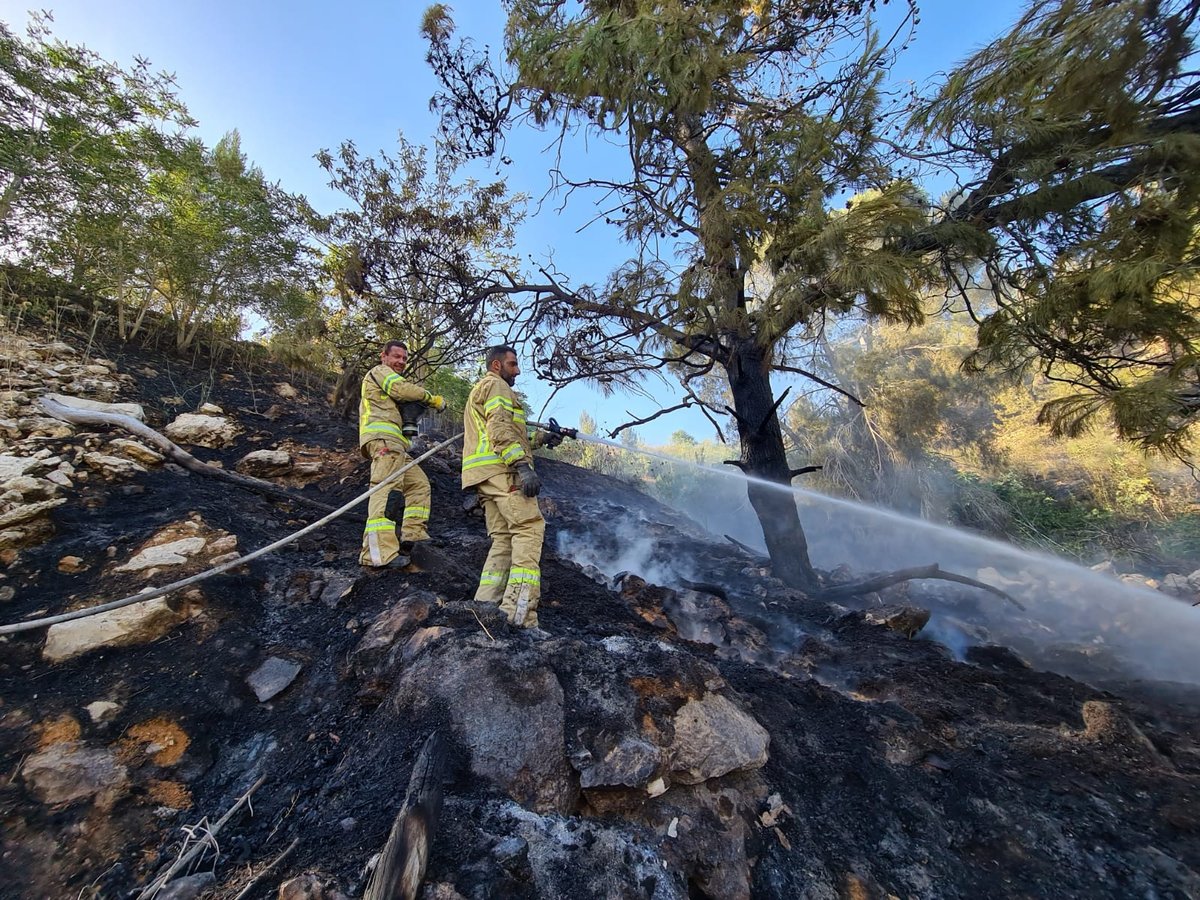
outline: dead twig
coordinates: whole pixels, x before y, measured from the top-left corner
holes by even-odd
[[[206,830],[205,839],[198,842],[191,849],[184,853],[161,874],[153,879],[137,896],[137,900],[150,900],[169,882],[174,875],[192,862],[213,839],[225,824],[248,802],[253,794],[265,781],[267,776],[264,774],[257,779],[246,792],[241,795],[234,804],[216,823]]]
[[[296,838],[277,856],[255,875],[250,880],[236,896],[233,900],[245,900],[262,880],[272,873],[296,848],[300,844],[300,839]]]
[[[472,607],[471,611],[475,618],[489,638],[490,640],[495,641],[495,639],[478,615],[478,613]]]
[[[993,586],[971,578],[941,570],[937,563],[926,566],[900,570],[871,577],[862,581],[832,586],[821,591],[815,599],[822,600],[835,600],[867,593],[876,592],[905,581],[921,579],[936,579],[969,585],[999,596],[1023,611],[1027,608],[1007,593]]]

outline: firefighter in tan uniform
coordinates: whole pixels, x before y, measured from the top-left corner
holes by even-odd
[[[406,381],[401,374],[407,366],[407,345],[398,341],[388,341],[381,354],[380,364],[372,368],[363,379],[360,397],[359,445],[361,454],[371,461],[370,484],[375,486],[410,461],[408,451],[411,441],[403,432],[402,405],[415,402],[440,411],[445,405],[444,399]],[[418,466],[412,466],[391,488],[377,492],[370,497],[360,562],[364,566],[385,567],[399,556],[402,542],[406,544],[429,540],[427,525],[430,512],[430,487],[428,479]],[[402,492],[405,503],[399,540],[396,535],[395,522],[386,515],[388,496],[397,489]]]
[[[485,358],[487,373],[471,390],[464,414],[464,443],[462,487],[476,489],[484,509],[486,526],[492,543],[475,596],[476,601],[497,602],[512,624],[527,628],[538,627],[537,610],[541,591],[540,562],[545,523],[536,499],[542,484],[533,467],[532,444],[522,403],[511,387],[520,371],[514,349],[507,346],[490,347]],[[554,447],[562,441],[562,435],[539,434],[539,445]]]

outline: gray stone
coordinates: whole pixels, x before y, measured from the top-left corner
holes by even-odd
[[[296,399],[299,395],[299,391],[289,383],[286,382],[276,383],[274,390],[276,395],[284,399]]]
[[[350,661],[355,672],[361,677],[383,673],[392,667],[400,656],[402,648],[398,638],[414,630],[425,621],[436,604],[436,596],[426,591],[416,591],[402,598],[375,618],[351,654]]]
[[[250,452],[237,461],[235,468],[241,473],[256,477],[267,477],[283,475],[290,471],[292,467],[292,457],[285,451],[264,449]]]
[[[769,733],[753,718],[722,695],[709,693],[699,700],[689,700],[676,714],[674,719],[675,737],[669,751],[672,780],[686,784],[693,784],[733,772],[762,768],[768,760]]]
[[[1160,585],[1159,590],[1164,593],[1177,597],[1189,599],[1197,592],[1191,585],[1187,576],[1172,573],[1164,576]]]
[[[22,777],[33,792],[42,802],[52,806],[66,805],[84,800],[93,800],[98,807],[107,809],[128,790],[129,777],[126,767],[120,764],[113,753],[106,749],[89,749],[78,743],[55,743],[30,756],[22,767]]]
[[[413,710],[433,706],[448,717],[470,755],[471,772],[496,784],[520,804],[542,812],[566,813],[574,808],[578,791],[565,752],[563,690],[553,671],[538,665],[535,658],[459,642],[444,642],[437,653],[424,653],[406,667],[392,697],[392,711],[399,716],[410,716]]]
[[[686,640],[721,646],[727,644],[728,636],[723,621],[732,616],[729,607],[718,597],[688,589],[670,593],[663,601],[663,610],[674,625],[680,637]]]
[[[295,680],[302,668],[301,664],[279,657],[270,657],[245,680],[260,702],[266,702],[278,695]]]
[[[590,760],[585,764],[576,766],[580,773],[580,783],[582,788],[630,786],[644,789],[651,783],[662,764],[662,749],[637,736],[626,734],[597,761]]]
[[[216,875],[210,871],[174,879],[155,895],[155,900],[194,900],[207,890],[216,885]]]
[[[881,625],[906,637],[911,638],[921,631],[930,620],[931,614],[929,610],[918,607],[901,605],[886,605],[867,610],[864,614],[864,621],[870,624]]]

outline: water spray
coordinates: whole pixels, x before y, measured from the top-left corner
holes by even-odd
[[[553,417],[546,423],[532,422],[527,424],[554,434],[561,435],[596,445],[605,446],[674,464],[680,464],[702,471],[747,483],[753,483],[794,494],[798,490],[790,485],[749,475],[737,470],[701,463],[639,447],[632,447],[613,440],[580,432],[576,429],[560,426]]]

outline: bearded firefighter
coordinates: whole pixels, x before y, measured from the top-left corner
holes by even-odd
[[[416,420],[423,408],[444,409],[445,399],[407,381],[402,376],[408,361],[408,348],[402,341],[386,342],[378,364],[363,377],[360,398],[359,446],[361,454],[371,461],[370,484],[376,486],[410,461],[408,451],[416,431]],[[360,562],[363,566],[384,567],[394,562],[415,543],[429,540],[427,525],[430,514],[431,491],[428,479],[418,466],[412,466],[388,489],[377,492],[370,497]],[[388,497],[395,490],[402,492],[404,503],[400,534],[397,538],[395,521],[387,516]]]
[[[512,388],[520,371],[515,351],[506,344],[489,348],[485,357],[486,373],[470,392],[464,415],[463,489],[475,488],[484,510],[487,532],[492,541],[475,596],[476,601],[498,603],[510,622],[522,628],[538,628],[537,612],[541,593],[540,559],[546,523],[537,503],[542,481],[533,468],[533,446],[557,447],[568,430],[557,433],[539,432],[531,439],[523,403]]]

